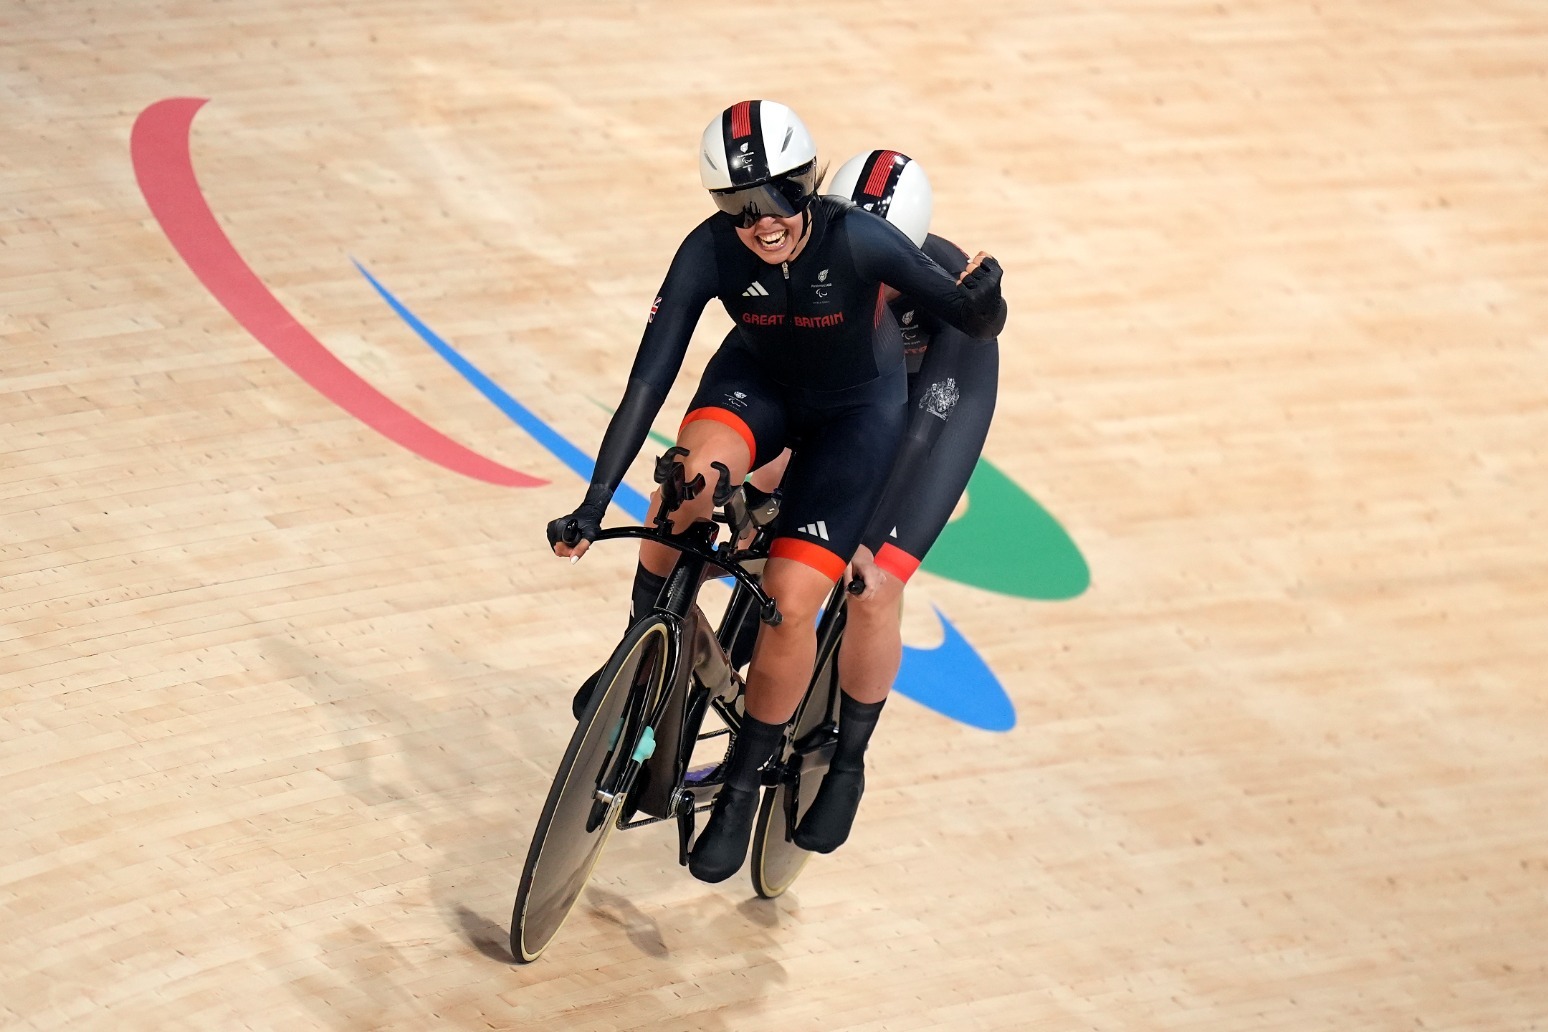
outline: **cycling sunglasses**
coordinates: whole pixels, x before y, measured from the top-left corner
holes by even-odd
[[[796,171],[753,186],[710,191],[711,196],[719,210],[737,220],[740,228],[750,228],[760,219],[766,216],[789,218],[805,210],[814,198],[818,173],[814,161]]]

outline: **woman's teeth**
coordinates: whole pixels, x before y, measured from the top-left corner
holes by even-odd
[[[786,230],[781,230],[773,234],[763,235],[758,237],[759,242],[768,248],[773,248],[777,247],[783,243],[786,236]]]

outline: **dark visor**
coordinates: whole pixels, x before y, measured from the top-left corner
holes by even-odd
[[[719,210],[739,220],[740,227],[749,228],[764,216],[789,218],[805,210],[815,196],[818,172],[814,161],[794,171],[753,186],[709,191]]]

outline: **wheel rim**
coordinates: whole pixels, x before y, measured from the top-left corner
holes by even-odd
[[[584,730],[577,728],[548,796],[529,850],[513,918],[512,952],[523,961],[535,960],[553,939],[574,907],[616,825],[622,797],[604,805],[595,799],[598,786],[616,778],[632,749],[632,740],[638,731],[638,705],[630,712],[631,687],[640,677],[653,679],[652,688],[659,687],[668,635],[665,626],[657,621],[647,626],[631,646],[609,662],[613,674],[599,680],[599,699],[583,719]]]
[[[785,784],[766,789],[760,811],[758,827],[759,839],[755,853],[754,887],[758,895],[764,898],[773,898],[784,893],[803,869],[811,854],[787,840],[786,800],[789,789]]]

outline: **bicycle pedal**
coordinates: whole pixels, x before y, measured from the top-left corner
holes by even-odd
[[[692,793],[685,793],[685,805],[680,811],[677,816],[679,847],[679,865],[686,867],[689,862],[689,856],[690,846],[693,839],[695,821],[694,817],[695,811]]]

